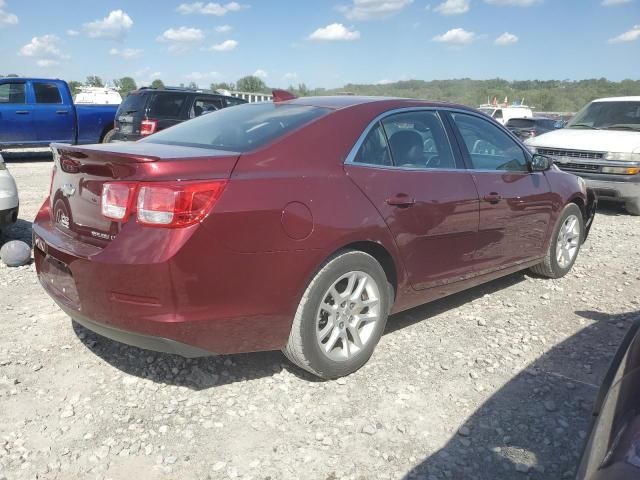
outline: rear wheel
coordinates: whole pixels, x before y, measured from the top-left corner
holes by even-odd
[[[327,261],[308,285],[296,312],[288,342],[282,352],[296,365],[320,377],[327,379],[337,378],[355,372],[368,361],[384,330],[390,306],[391,291],[385,272],[377,261],[368,254],[358,251],[347,251],[336,255]]]
[[[534,273],[550,278],[561,278],[569,272],[574,264],[584,237],[584,222],[581,210],[576,204],[570,203],[564,209],[554,230],[551,241],[543,262],[531,268]]]
[[[101,143],[110,143],[112,139],[116,132],[116,130],[114,129],[110,129],[103,137]]]

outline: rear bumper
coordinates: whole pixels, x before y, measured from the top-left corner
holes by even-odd
[[[97,334],[115,341],[143,349],[159,352],[179,355],[188,358],[193,358],[216,355],[215,353],[189,345],[170,339],[151,335],[147,335],[119,329],[95,322],[83,315],[79,312],[68,307],[54,298],[54,299],[61,309],[77,323]]]
[[[131,142],[139,140],[145,137],[138,135],[131,134],[127,135],[123,134],[118,131],[116,131],[112,137],[111,139],[111,143],[126,142]]]

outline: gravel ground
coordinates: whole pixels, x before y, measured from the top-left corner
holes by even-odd
[[[357,373],[337,381],[322,382],[291,366],[279,351],[191,360],[140,350],[102,338],[75,324],[61,312],[38,285],[33,265],[12,269],[0,267],[0,479],[136,478],[153,479],[402,479],[545,479],[572,478],[589,424],[590,410],[600,382],[622,336],[638,312],[640,218],[627,217],[621,208],[603,208],[571,274],[555,282],[520,273],[390,318],[387,330],[370,362]],[[23,160],[8,164],[21,189],[20,223],[2,234],[0,243],[17,237],[30,241],[30,224],[48,188],[51,162]]]

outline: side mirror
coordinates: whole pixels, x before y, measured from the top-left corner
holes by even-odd
[[[530,168],[532,172],[541,172],[546,171],[550,169],[552,164],[552,160],[548,157],[540,154],[534,154],[530,163]]]

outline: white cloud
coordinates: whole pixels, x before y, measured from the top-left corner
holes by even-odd
[[[500,46],[505,46],[514,44],[518,42],[519,40],[518,36],[515,35],[508,32],[505,32],[495,39],[494,44]]]
[[[125,59],[136,59],[142,57],[143,53],[143,49],[126,48],[122,49],[112,48],[109,52],[110,55],[119,56]]]
[[[233,27],[229,25],[223,25],[215,27],[215,31],[218,33],[227,33],[233,30]]]
[[[446,0],[442,3],[433,9],[444,15],[457,15],[467,13],[470,9],[470,0]]]
[[[618,43],[631,42],[640,39],[640,24],[632,26],[632,29],[617,36],[609,40],[609,43]]]
[[[191,46],[202,41],[204,37],[202,30],[195,28],[182,26],[177,28],[169,28],[161,35],[157,37],[157,41],[169,44],[168,51],[175,53],[183,53],[189,50]]]
[[[298,79],[298,74],[294,72],[288,72],[284,74],[282,78],[286,81],[293,81]]]
[[[391,84],[395,82],[395,80],[384,78],[386,79],[382,79],[375,82],[376,85],[386,85]]]
[[[68,56],[63,53],[59,46],[60,39],[56,35],[49,34],[39,37],[33,37],[29,43],[24,45],[19,51],[19,55],[36,59],[36,63],[38,66],[45,67],[57,65],[63,60],[69,58]]]
[[[268,77],[268,73],[264,70],[259,68],[253,74],[253,76],[263,79],[265,79]]]
[[[629,3],[630,3],[634,0],[603,0],[601,4],[601,5],[606,6],[614,6],[621,5]]]
[[[495,5],[500,6],[510,6],[523,7],[527,7],[543,3],[544,0],[485,0],[486,3]]]
[[[90,38],[112,38],[119,39],[123,38],[133,25],[134,22],[128,14],[122,10],[114,10],[109,13],[109,15],[101,20],[97,20],[83,24],[83,27]]]
[[[0,0],[0,28],[7,25],[15,25],[19,23],[18,17],[14,13],[10,13],[5,10],[6,4],[5,0]]]
[[[450,30],[443,34],[434,37],[433,40],[437,42],[460,46],[461,45],[466,45],[471,43],[477,39],[477,35],[473,32],[466,31],[462,28],[456,28]]]
[[[188,74],[184,75],[184,78],[188,80],[197,82],[197,81],[217,79],[221,77],[220,73],[215,71],[207,72],[201,72],[195,71]]]
[[[210,51],[225,52],[234,50],[238,46],[239,42],[235,40],[226,40],[218,44],[215,44],[204,50]]]
[[[68,29],[66,32],[68,36],[74,37],[79,35],[80,33],[79,31],[72,29]]]
[[[183,15],[192,14],[199,14],[208,15],[223,16],[230,12],[235,12],[249,7],[246,5],[242,5],[239,3],[234,1],[224,4],[215,3],[211,2],[207,3],[202,2],[186,3],[180,4],[176,10]]]
[[[345,41],[356,40],[360,38],[360,32],[349,29],[342,24],[338,23],[333,23],[325,27],[319,28],[312,33],[308,38],[311,40],[322,41]]]
[[[384,18],[397,13],[407,6],[413,3],[413,0],[352,0],[351,5],[343,5],[338,7],[339,11],[345,14],[346,17],[351,20],[368,20]]]

